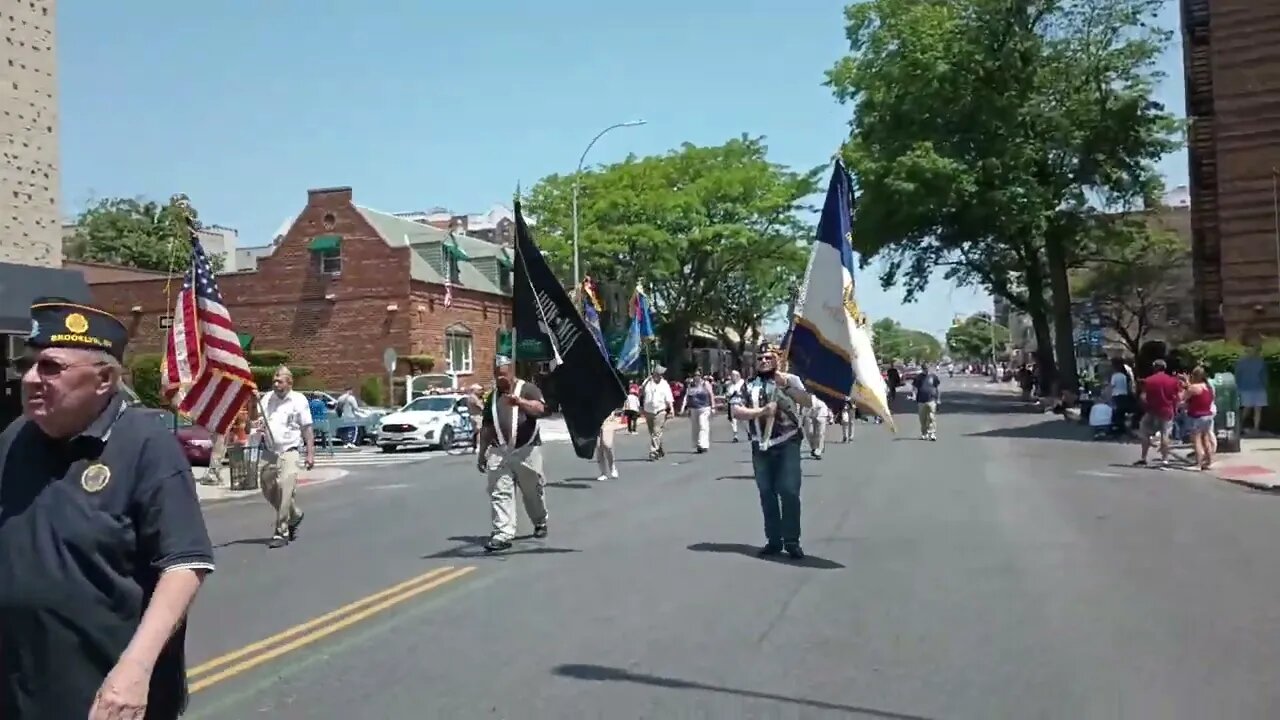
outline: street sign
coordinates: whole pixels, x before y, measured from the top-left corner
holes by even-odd
[[[388,347],[384,352],[382,357],[385,369],[388,373],[392,373],[395,371],[398,359],[396,351],[392,348]]]

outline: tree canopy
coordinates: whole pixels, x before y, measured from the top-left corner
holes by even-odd
[[[1150,98],[1159,75],[1154,66],[1170,35],[1153,22],[1163,0],[864,0],[845,9],[850,52],[826,74],[835,98],[854,107],[851,132],[843,153],[859,188],[853,239],[865,262],[881,260],[885,287],[901,283],[909,300],[925,288],[934,269],[943,268],[949,280],[979,285],[1029,315],[1036,330],[1040,366],[1052,383],[1055,347],[1065,376],[1074,376],[1068,269],[1089,256],[1111,217],[1099,210],[1153,203],[1161,187],[1155,162],[1176,147],[1174,117]]]
[[[1096,317],[1102,326],[1115,332],[1135,358],[1151,330],[1174,319],[1167,316],[1167,304],[1178,286],[1176,274],[1189,272],[1190,252],[1184,240],[1173,233],[1151,226],[1142,216],[1115,223],[1114,232],[1125,236],[1102,248],[1098,257],[1073,274],[1073,294],[1083,307],[1084,314]]]
[[[993,356],[1002,354],[1009,340],[1009,329],[994,322],[988,313],[976,313],[953,324],[946,334],[946,346],[952,357],[969,360],[989,361]]]
[[[816,191],[825,167],[799,173],[768,160],[764,140],[745,136],[708,148],[687,143],[665,155],[627,158],[622,162],[588,170],[579,175],[579,253],[583,272],[602,282],[630,287],[641,280],[649,294],[664,348],[682,348],[694,325],[713,332],[728,328],[743,336],[788,298],[802,279],[814,227],[800,215],[804,199]],[[530,215],[537,218],[539,247],[562,277],[568,279],[572,265],[572,205],[574,174],[545,177],[532,188],[525,202]]]
[[[943,349],[938,339],[927,332],[906,328],[891,318],[882,318],[872,324],[872,340],[877,360],[882,363],[905,362],[916,362],[935,363],[942,357]]]
[[[199,227],[194,208],[182,209],[172,199],[164,204],[139,198],[103,198],[82,212],[77,219],[74,235],[63,245],[67,259],[112,264],[142,269],[181,274],[187,270],[190,260],[188,213],[192,223]],[[222,269],[223,256],[211,253],[208,257],[215,272]]]

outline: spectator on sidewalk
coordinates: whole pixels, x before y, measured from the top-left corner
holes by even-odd
[[[1252,430],[1256,433],[1261,432],[1262,411],[1268,404],[1268,383],[1266,363],[1261,356],[1261,338],[1253,333],[1246,341],[1246,352],[1236,362],[1234,370],[1241,404],[1241,416],[1240,421],[1242,430],[1247,425],[1246,418],[1252,418]]]
[[[1123,436],[1127,434],[1128,420],[1134,413],[1137,407],[1137,398],[1136,389],[1132,374],[1122,358],[1116,357],[1111,360],[1111,371],[1108,383],[1110,397],[1113,410],[1112,417],[1113,433],[1118,436]]]
[[[1202,470],[1209,470],[1213,460],[1213,452],[1217,442],[1213,442],[1215,413],[1214,400],[1214,391],[1207,378],[1207,373],[1204,367],[1198,366],[1192,370],[1186,387],[1183,391],[1183,398],[1186,404],[1187,414],[1190,420],[1190,439],[1195,452],[1195,461]]]
[[[1167,362],[1162,359],[1157,359],[1152,363],[1153,373],[1143,381],[1140,399],[1143,415],[1139,428],[1141,447],[1141,457],[1134,465],[1146,467],[1153,438],[1159,436],[1161,460],[1162,465],[1168,465],[1172,426],[1182,394],[1182,385],[1178,379],[1167,373]]]

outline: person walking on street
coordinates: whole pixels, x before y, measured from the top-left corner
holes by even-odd
[[[602,482],[619,477],[616,464],[616,459],[614,447],[614,437],[617,424],[617,417],[611,414],[604,422],[601,427],[596,450],[596,459],[600,470],[600,474],[597,480]]]
[[[730,379],[727,381],[724,393],[733,443],[739,442],[739,422],[732,412],[733,405],[741,403],[745,383],[738,370],[733,370],[730,375]]]
[[[629,390],[624,402],[623,408],[623,412],[626,422],[628,434],[636,435],[636,422],[641,413],[640,389],[638,385],[633,385]]]
[[[654,461],[664,456],[663,443],[663,430],[674,409],[674,398],[671,387],[664,378],[666,368],[657,364],[652,374],[641,387],[642,408],[650,438],[649,460]]]
[[[186,708],[188,693],[184,652],[187,614],[206,576],[214,570],[214,558],[191,468],[172,432],[153,410],[131,406],[122,387],[122,359],[128,335],[125,325],[101,309],[44,297],[30,306],[32,325],[25,355],[12,362],[21,375],[22,416],[0,433],[0,669],[0,716],[6,720],[176,720]]]
[[[855,417],[856,413],[851,397],[846,397],[840,416],[842,428],[842,443],[848,443],[854,439],[855,429]]]
[[[286,366],[281,365],[274,372],[273,391],[265,394],[258,401],[259,417],[256,428],[262,449],[259,462],[259,475],[262,492],[275,511],[273,534],[268,546],[272,548],[280,548],[297,539],[299,527],[305,515],[298,507],[295,498],[300,468],[313,469],[315,462],[315,439],[309,402],[302,393],[293,390],[293,375]]]
[[[1147,466],[1153,437],[1159,436],[1161,460],[1162,465],[1168,464],[1173,423],[1182,394],[1181,381],[1167,373],[1167,362],[1162,359],[1156,359],[1152,365],[1153,373],[1142,381],[1141,390],[1139,395],[1143,413],[1139,426],[1139,432],[1141,447],[1141,455],[1135,466]]]
[[[922,440],[937,441],[937,411],[940,389],[940,380],[927,364],[922,364],[920,371],[913,380],[914,391],[920,427],[920,436]]]
[[[825,447],[825,439],[827,427],[830,421],[830,409],[820,397],[813,396],[811,405],[803,415],[805,422],[805,432],[810,448],[810,454],[813,459],[821,460]]]
[[[732,406],[732,412],[741,420],[747,421],[748,435],[752,445],[752,465],[761,503],[766,543],[758,550],[761,556],[776,555],[784,551],[794,559],[803,559],[805,555],[800,545],[801,529],[801,433],[799,409],[812,404],[812,399],[798,377],[778,371],[778,348],[767,344],[761,346],[757,354],[756,376],[747,384],[743,403]]]
[[[713,398],[711,384],[699,373],[692,377],[687,388],[686,401],[686,406],[689,410],[692,442],[696,452],[700,454],[708,451],[710,444],[710,430]]]
[[[355,449],[359,433],[357,414],[359,404],[353,387],[347,386],[335,402],[335,412],[339,420],[336,433],[346,449]]]
[[[518,486],[527,513],[534,528],[533,537],[544,538],[548,535],[548,514],[545,495],[545,480],[538,419],[544,416],[546,411],[541,390],[535,384],[515,378],[515,365],[509,357],[498,355],[495,359],[495,386],[488,396],[478,449],[477,468],[486,474],[491,513],[491,535],[484,548],[488,553],[510,549],[517,530],[517,517],[515,493]]]

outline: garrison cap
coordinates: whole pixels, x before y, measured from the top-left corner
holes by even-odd
[[[101,309],[55,297],[43,297],[35,300],[30,309],[32,323],[30,332],[25,342],[28,346],[37,348],[56,347],[87,349],[104,351],[122,360],[128,337],[127,329],[118,319]]]

